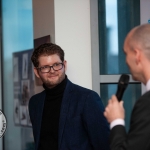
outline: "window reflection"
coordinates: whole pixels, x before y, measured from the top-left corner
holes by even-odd
[[[107,62],[108,60],[107,73],[109,74],[113,73],[117,73],[118,71],[118,67],[114,67],[114,66],[118,66],[118,38],[117,34],[118,35],[117,14],[117,0],[108,0],[104,1],[106,2],[106,31],[107,35],[106,39],[107,43],[106,50],[107,48]]]
[[[135,2],[131,1],[121,0],[122,1],[114,0],[99,0],[99,42],[100,62],[100,74],[103,75],[112,74],[116,74],[129,73],[129,71],[128,67],[125,62],[125,56],[123,50],[123,48],[124,40],[128,32],[135,26],[140,24],[140,11],[139,7],[140,5],[140,1],[138,0]]]

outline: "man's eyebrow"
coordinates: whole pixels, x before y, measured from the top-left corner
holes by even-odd
[[[64,62],[55,62],[54,64],[53,62],[53,66],[55,64],[62,63]]]

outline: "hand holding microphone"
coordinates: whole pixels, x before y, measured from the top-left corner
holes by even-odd
[[[125,74],[121,75],[121,76],[118,83],[118,88],[116,93],[116,97],[114,94],[108,102],[108,104],[106,108],[105,109],[104,115],[107,119],[107,120],[110,124],[113,120],[118,119],[124,119],[124,114],[123,101],[120,102],[120,101],[122,98],[124,92],[128,84],[129,80],[129,76]]]

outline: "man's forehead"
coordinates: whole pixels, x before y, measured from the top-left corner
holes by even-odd
[[[39,62],[43,61],[41,62],[46,61],[61,61],[60,57],[58,56],[60,55],[54,54],[52,55],[42,55],[38,58]]]
[[[38,57],[40,58],[44,57],[45,59],[46,57],[49,58],[53,58],[51,57],[55,58],[59,58],[60,60],[60,56],[57,54],[43,54],[40,56]]]

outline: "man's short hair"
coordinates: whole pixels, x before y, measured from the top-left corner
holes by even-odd
[[[46,43],[44,44],[43,44],[36,48],[33,52],[32,57],[31,55],[31,60],[34,66],[34,67],[38,67],[39,65],[39,57],[42,56],[47,56],[55,54],[57,54],[60,58],[63,63],[64,59],[64,52],[61,47],[55,44],[51,43]]]

